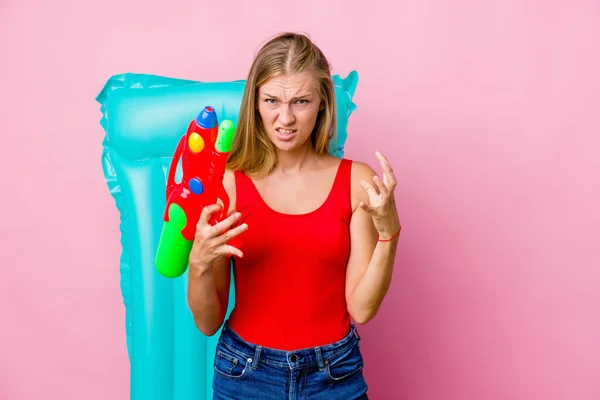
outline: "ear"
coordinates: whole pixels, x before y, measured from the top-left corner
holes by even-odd
[[[319,111],[323,110],[324,108],[325,110],[325,105],[324,101],[321,101],[319,107]]]

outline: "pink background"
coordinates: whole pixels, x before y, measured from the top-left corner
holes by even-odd
[[[95,96],[110,75],[127,71],[152,73],[199,80],[243,79],[254,53],[267,37],[282,30],[308,31],[342,76],[357,68],[361,78],[355,99],[359,108],[351,118],[346,157],[369,162],[379,171],[374,152],[379,149],[391,159],[399,181],[397,199],[404,226],[393,285],[377,319],[360,329],[372,399],[451,400],[541,399],[590,400],[600,398],[600,121],[600,7],[598,1],[397,1],[329,1],[318,7],[316,1],[284,2],[239,1],[219,8],[215,2],[171,1],[3,1],[0,5],[0,107],[0,145],[3,178],[0,305],[0,399],[128,399],[128,363],[125,344],[124,312],[119,286],[119,215],[103,179],[100,161],[102,135]],[[193,51],[214,48],[210,64]]]

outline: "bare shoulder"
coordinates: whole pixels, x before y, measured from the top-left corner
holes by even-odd
[[[376,173],[374,169],[368,164],[364,162],[358,161],[352,161],[352,179],[372,179]]]
[[[316,168],[319,172],[330,171],[335,171],[339,165],[341,160],[340,159],[329,154],[327,154],[319,157],[316,164]]]
[[[236,191],[235,176],[234,171],[230,170],[225,170],[223,181],[223,185],[228,196],[230,200],[230,205],[228,213],[236,209]]]
[[[376,172],[368,163],[357,161],[352,161],[351,178],[351,186],[352,208],[353,212],[358,208],[358,204],[362,201],[368,202],[368,195],[361,185],[361,181],[365,181],[373,185],[373,178],[376,174]]]

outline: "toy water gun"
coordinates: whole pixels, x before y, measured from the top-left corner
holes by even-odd
[[[166,206],[163,218],[164,222],[155,259],[156,268],[161,275],[171,278],[178,277],[186,271],[198,221],[203,208],[216,203],[221,200],[223,207],[220,212],[213,214],[209,222],[213,225],[226,218],[229,207],[229,198],[222,183],[228,157],[235,132],[235,123],[230,120],[223,120],[219,127],[216,114],[212,107],[206,106],[189,125],[186,133],[180,140],[172,160],[166,187]],[[181,182],[175,183],[175,170],[181,157],[183,176]]]

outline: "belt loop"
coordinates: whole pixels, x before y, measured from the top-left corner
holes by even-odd
[[[324,371],[325,367],[324,362],[322,356],[321,347],[315,347],[315,349],[316,357],[319,369],[319,371]]]
[[[261,346],[256,346],[255,351],[254,358],[253,358],[251,366],[253,370],[256,370],[258,367],[258,365],[262,348]]]
[[[359,341],[361,340],[361,338],[355,325],[353,323],[352,328],[353,332],[356,339]]]

